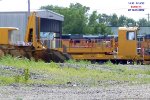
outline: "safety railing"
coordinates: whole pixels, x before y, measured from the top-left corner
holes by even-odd
[[[40,39],[41,43],[49,48],[62,48],[64,46],[68,48],[110,48],[114,47],[114,43],[113,39],[54,39],[50,40],[46,39],[41,39],[41,41]]]

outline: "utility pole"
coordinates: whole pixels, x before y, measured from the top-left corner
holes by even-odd
[[[30,0],[28,0],[28,17],[30,14]]]
[[[150,13],[149,13],[145,15],[148,15],[148,21],[149,23]]]

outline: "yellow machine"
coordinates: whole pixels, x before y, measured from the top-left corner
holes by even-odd
[[[47,46],[42,44],[40,37],[40,17],[36,16],[36,13],[32,13],[29,17],[24,41],[20,41],[19,39],[20,35],[17,28],[9,27],[1,27],[0,30],[0,56],[4,55],[9,54],[13,56],[26,57],[30,59],[32,57],[36,59],[36,60],[41,59],[47,62],[53,61],[58,62],[62,62],[70,58],[72,58],[78,60],[83,60],[102,61],[106,61],[110,60],[116,62],[123,62],[125,63],[129,61],[131,62],[135,61],[143,63],[144,62],[150,62],[150,40],[146,39],[143,39],[143,41],[138,41],[137,39],[138,31],[138,27],[119,27],[118,32],[118,41],[114,38],[106,39],[63,39],[55,40],[57,39],[50,40],[50,43],[52,43],[51,47],[56,47],[54,48],[48,49]]]
[[[36,13],[34,13],[29,17],[28,21],[26,33],[25,38],[25,43],[32,43],[33,47],[37,50],[42,50],[47,48],[41,44],[40,37],[40,17],[38,17],[37,18]]]
[[[131,60],[144,63],[149,62],[150,62],[150,55],[147,50],[145,49],[150,50],[150,47],[147,41],[146,42],[144,38],[141,39],[144,41],[138,41],[138,37],[137,37],[139,29],[138,27],[120,27],[118,33],[118,59],[122,60],[121,59],[128,61],[126,60]],[[149,54],[146,54],[147,53]]]
[[[13,56],[26,57],[30,59],[31,57],[35,58],[35,60],[41,59],[45,61],[46,62],[54,61],[57,62],[62,62],[68,58],[65,56],[60,52],[56,50],[49,49],[41,43],[40,38],[40,19],[37,15],[36,17],[36,13],[32,13],[29,17],[27,27],[25,36],[25,40],[23,41],[19,41],[19,36],[17,32],[18,29],[17,28],[5,27],[1,27],[0,30],[0,56],[2,56],[8,54],[9,54]]]
[[[59,51],[68,53],[73,59],[80,60],[88,60],[101,61],[105,61],[110,60],[114,62],[121,62],[126,63],[130,61],[131,62],[136,62],[134,61],[140,62],[142,63],[146,61],[150,61],[150,55],[145,55],[145,51],[143,50],[147,48],[147,42],[145,41],[137,41],[137,36],[139,29],[138,27],[119,27],[118,32],[118,39],[116,42],[115,38],[107,39],[66,39],[62,40],[62,48],[58,48]]]
[[[11,54],[13,56],[24,56],[28,58],[29,58],[30,55],[31,57],[31,52],[29,52],[27,51],[31,49],[31,47],[27,46],[18,46],[16,45],[18,40],[19,40],[19,36],[17,30],[18,32],[18,29],[14,27],[1,27],[0,30],[0,56],[6,55],[7,54]]]

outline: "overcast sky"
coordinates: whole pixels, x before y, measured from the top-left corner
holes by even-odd
[[[124,16],[130,17],[136,20],[138,20],[140,18],[146,18],[147,20],[147,13],[150,13],[150,0],[30,0],[31,4],[31,10],[36,10],[40,8],[41,6],[50,5],[56,5],[66,7],[68,7],[70,3],[77,3],[77,2],[82,4],[83,5],[91,8],[91,11],[96,10],[99,12],[97,13],[105,13],[109,15],[113,15],[111,14],[115,13],[119,16],[122,15],[126,15]],[[27,11],[28,7],[28,0],[0,0],[0,11]],[[141,6],[142,9],[144,9],[144,11],[129,11],[127,10],[131,8],[131,6]],[[140,4],[136,5],[128,4],[128,2],[144,2],[144,4]]]

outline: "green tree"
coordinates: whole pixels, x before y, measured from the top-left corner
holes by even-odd
[[[106,26],[108,21],[109,16],[105,14],[100,15],[100,13],[98,16],[97,11],[93,11],[89,18],[88,29],[88,33],[91,34],[98,34],[107,35],[112,33],[111,30],[111,28]],[[100,21],[100,18],[104,20]]]
[[[139,26],[144,27],[144,26],[148,26],[148,23],[146,19],[144,18],[141,19],[140,18],[138,22],[137,22]]]
[[[88,28],[87,33],[90,34],[96,34],[99,33],[95,30],[95,26],[96,27],[98,23],[97,20],[98,16],[97,15],[97,11],[93,11],[91,15],[89,17]]]
[[[135,20],[131,18],[127,18],[126,22],[129,24],[129,23],[133,23],[131,24],[135,26],[136,21]]]
[[[68,34],[68,33],[73,34],[82,34],[86,32],[87,26],[86,28],[88,20],[87,13],[88,12],[90,8],[82,5],[78,3],[74,4],[71,3],[69,7],[70,8],[65,7],[61,7],[49,5],[47,6],[42,6],[41,9],[53,10],[52,11],[62,14],[63,15],[64,15],[63,31],[63,33]]]
[[[103,23],[103,25],[106,21],[106,19],[101,15],[103,14],[100,14],[98,15],[99,23]]]
[[[99,21],[99,23],[102,23],[106,25],[106,27],[107,25],[108,27],[111,20],[111,16],[110,16],[106,14],[100,14],[98,15]]]
[[[110,23],[112,27],[113,25],[114,27],[118,26],[118,16],[115,14],[114,13],[111,17]]]
[[[96,10],[95,12],[94,10],[90,16],[88,16],[88,12],[90,8],[82,5],[78,3],[74,4],[71,3],[69,7],[61,7],[50,5],[46,6],[42,6],[41,9],[51,10],[53,11],[61,14],[64,15],[63,29],[63,33],[68,34],[111,34],[111,29],[107,27],[106,27],[111,18],[111,17],[106,14],[97,14]],[[101,19],[103,20],[100,20]],[[103,22],[100,22],[101,21]]]
[[[97,24],[97,21],[96,21],[98,18],[97,11],[93,11],[93,12],[89,18],[89,23],[88,24],[89,26],[93,26]]]
[[[101,34],[104,35],[112,35],[114,33],[111,32],[111,28],[107,26],[104,24],[100,24],[101,30]]]
[[[123,15],[122,14],[119,18],[118,22],[118,26],[123,26],[127,24],[126,20],[127,18]]]

